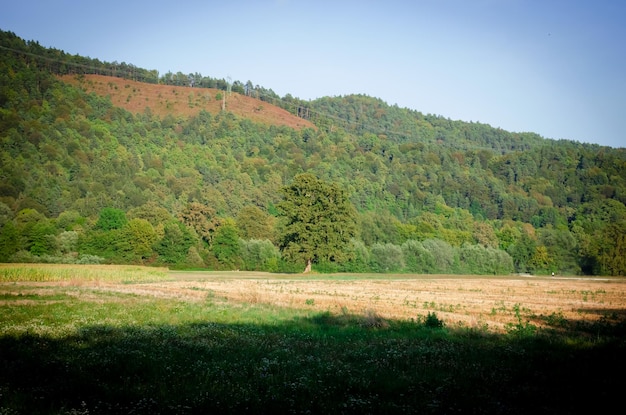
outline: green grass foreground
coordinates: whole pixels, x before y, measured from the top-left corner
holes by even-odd
[[[528,414],[606,413],[620,402],[626,365],[625,324],[590,326],[587,335],[562,333],[541,334],[519,328],[504,335],[469,329],[442,328],[434,315],[413,321],[385,321],[374,315],[332,314],[255,305],[230,304],[211,297],[193,302],[103,291],[87,286],[60,286],[42,291],[36,280],[30,283],[6,282],[0,285],[0,414],[88,414],[341,413],[413,413]],[[119,281],[128,281],[123,272],[142,272],[118,270]],[[155,276],[135,277],[139,281],[149,280]]]

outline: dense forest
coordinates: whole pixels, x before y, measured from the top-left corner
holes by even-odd
[[[462,122],[391,105],[363,94],[304,101],[288,95],[281,99],[270,89],[236,81],[232,83],[195,74],[164,74],[126,64],[109,64],[43,47],[36,42],[22,40],[11,32],[0,32],[0,262],[140,263],[178,267],[280,271],[302,271],[302,264],[293,262],[281,243],[288,223],[280,207],[287,188],[301,173],[309,173],[330,186],[342,189],[355,211],[353,232],[344,253],[316,258],[313,268],[319,271],[507,274],[511,272],[606,275],[626,275],[626,150],[564,140],[550,140],[533,133],[512,133],[480,123]],[[206,87],[256,98],[266,106],[276,105],[312,122],[316,127],[296,129],[281,125],[254,122],[225,110],[213,112],[202,110],[195,116],[155,116],[149,109],[136,113],[113,105],[110,96],[100,96],[58,78],[64,74],[114,76],[162,85]]]

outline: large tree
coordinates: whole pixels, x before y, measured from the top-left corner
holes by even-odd
[[[286,259],[296,262],[302,262],[307,264],[305,272],[309,271],[312,263],[321,261],[328,262],[342,262],[351,259],[352,251],[349,247],[351,238],[355,236],[356,230],[356,211],[345,193],[337,184],[326,182],[309,173],[304,173],[296,176],[291,184],[282,188],[283,200],[276,206],[286,222],[280,236],[280,247]]]

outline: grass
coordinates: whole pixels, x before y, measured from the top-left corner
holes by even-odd
[[[165,268],[152,268],[136,266],[117,265],[78,265],[56,264],[0,264],[0,283],[13,282],[89,282],[129,283],[147,282],[170,279]]]
[[[562,330],[568,326],[560,313],[546,316],[560,331],[531,331],[521,303],[513,307],[519,319],[509,333],[498,334],[476,329],[450,328],[431,310],[426,317],[412,320],[386,320],[371,309],[358,314],[312,311],[303,303],[301,309],[288,309],[254,302],[234,303],[220,301],[208,293],[205,301],[188,301],[98,290],[89,285],[40,285],[40,281],[74,281],[84,274],[101,281],[131,284],[169,277],[160,269],[154,276],[151,269],[94,267],[91,274],[79,267],[65,274],[59,269],[29,276],[24,266],[21,276],[31,282],[8,279],[0,286],[0,414],[132,414],[277,413],[427,413],[515,414],[536,413],[565,414],[583,412],[603,413],[621,401],[622,385],[617,381],[626,369],[625,322],[603,321],[586,336]]]

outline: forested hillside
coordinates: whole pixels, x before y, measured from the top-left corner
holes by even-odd
[[[532,133],[512,133],[483,124],[457,121],[385,104],[380,99],[359,95],[304,101],[288,96],[280,98],[269,89],[236,81],[231,84],[194,74],[164,74],[124,64],[109,64],[47,48],[0,31],[0,262],[18,262],[139,263],[220,269],[303,270],[283,250],[286,221],[280,206],[287,186],[302,172],[342,189],[355,209],[356,226],[345,254],[316,258],[316,270],[445,273],[507,273],[512,272],[626,275],[626,150],[568,141],[549,140]],[[160,88],[162,108],[156,109],[159,94],[151,101],[134,93],[130,81],[151,82],[151,88]],[[302,121],[302,125],[258,118],[261,114],[277,110],[277,105]],[[237,113],[218,103],[226,96],[258,103]],[[191,93],[178,95],[193,112],[179,111],[167,98],[175,86]],[[90,75],[112,76],[107,94],[90,88]],[[129,80],[128,89],[113,81],[121,76]],[[194,92],[206,87],[206,95]]]

